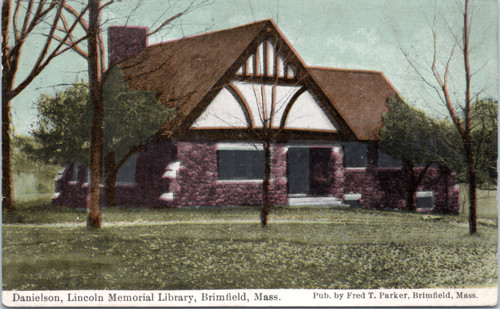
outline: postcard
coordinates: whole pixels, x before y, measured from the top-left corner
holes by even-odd
[[[2,1],[2,305],[9,307],[386,307],[495,306],[498,298],[498,196],[497,192],[498,124],[498,5],[496,1],[438,1],[356,0],[344,1],[184,0],[178,1],[144,0],[35,1]]]

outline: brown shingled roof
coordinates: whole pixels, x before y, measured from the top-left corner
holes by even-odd
[[[309,71],[328,97],[334,106],[354,132],[359,140],[379,140],[379,132],[383,124],[382,119],[383,112],[389,112],[388,97],[397,97],[397,92],[384,76],[382,72],[310,67]]]
[[[131,88],[156,92],[158,97],[167,107],[177,107],[177,117],[165,126],[173,128],[181,123],[184,119],[227,72],[248,46],[270,21],[262,21],[239,27],[186,38],[150,46],[146,50],[136,57],[123,61],[120,65],[124,72],[126,80]]]
[[[169,107],[176,107],[177,116],[163,125],[166,130],[173,131],[195,119],[187,119],[196,114],[203,102],[207,103],[211,96],[213,97],[224,84],[232,78],[241,64],[246,58],[250,45],[257,45],[259,37],[270,31],[277,31],[286,43],[285,39],[270,19],[242,26],[181,39],[150,46],[139,55],[122,61],[120,65],[131,88],[156,92],[159,100]],[[359,140],[378,140],[378,134],[382,124],[382,114],[388,110],[387,98],[398,94],[381,72],[343,70],[324,68],[307,68],[288,42],[288,45],[298,61],[299,68],[302,67],[312,75],[315,84],[319,86]]]

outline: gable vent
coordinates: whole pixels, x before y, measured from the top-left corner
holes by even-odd
[[[269,38],[261,43],[256,50],[246,61],[237,72],[237,75],[244,76],[260,76],[288,78],[292,79],[296,77],[296,68],[291,64],[287,63],[283,54],[271,38]]]

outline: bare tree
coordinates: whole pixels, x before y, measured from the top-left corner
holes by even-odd
[[[476,174],[474,166],[474,155],[471,120],[472,116],[471,108],[472,104],[471,85],[472,78],[469,55],[470,43],[471,20],[470,7],[470,0],[464,0],[463,7],[463,27],[461,37],[453,32],[451,26],[446,22],[451,33],[455,39],[456,45],[451,50],[442,69],[438,67],[437,34],[435,27],[432,27],[433,40],[433,58],[430,66],[430,70],[432,78],[427,78],[417,65],[410,57],[408,52],[400,46],[401,51],[421,80],[438,93],[448,111],[449,116],[460,136],[463,147],[463,158],[467,165],[467,176],[469,188],[469,198],[470,202],[469,219],[469,231],[471,235],[477,233],[477,208],[476,185]],[[454,93],[450,89],[450,76],[451,72],[450,67],[457,45],[460,49],[463,57],[464,73],[463,80],[465,84],[464,95],[463,99],[454,97]]]
[[[262,227],[266,227],[268,223],[268,218],[271,206],[270,198],[271,170],[272,166],[271,157],[271,146],[280,136],[284,128],[284,120],[280,123],[278,128],[273,127],[277,115],[284,106],[283,104],[278,104],[275,94],[276,82],[272,86],[272,101],[268,105],[265,98],[266,98],[265,88],[262,86],[260,93],[254,88],[255,99],[257,103],[259,120],[262,124],[262,129],[251,128],[252,133],[257,137],[257,140],[263,141],[264,159],[264,173],[262,189],[262,204],[260,217]],[[290,104],[290,100],[289,102],[285,102],[285,104]]]
[[[63,10],[67,4],[65,0],[37,0],[2,0],[2,195],[2,210],[11,210],[15,208],[12,177],[11,123],[11,101],[18,95],[48,66],[53,59],[73,47],[78,42],[68,42],[71,34],[88,8],[84,7],[77,15],[72,23],[65,23],[66,35],[58,37],[56,32],[63,22]],[[35,53],[36,60],[27,76],[20,81],[16,81],[19,65],[26,57],[22,55],[26,42],[40,31],[45,37],[42,48]],[[31,50],[30,59],[35,55]]]

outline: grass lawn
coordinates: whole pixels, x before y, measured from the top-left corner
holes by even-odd
[[[466,217],[447,215],[438,220],[427,220],[424,214],[400,212],[334,208],[292,207],[276,207],[271,211],[269,228],[262,229],[258,224],[259,209],[254,207],[203,209],[138,209],[108,208],[103,210],[104,227],[98,231],[89,230],[82,225],[86,215],[85,211],[52,207],[47,200],[19,203],[17,211],[3,216],[3,288],[7,290],[54,289],[209,289],[236,288],[393,288],[496,286],[497,282],[497,236],[496,205],[489,196],[480,202],[486,205],[479,208],[479,235],[469,236]],[[39,225],[58,222],[66,224],[56,225]],[[34,223],[29,225],[16,223]]]

